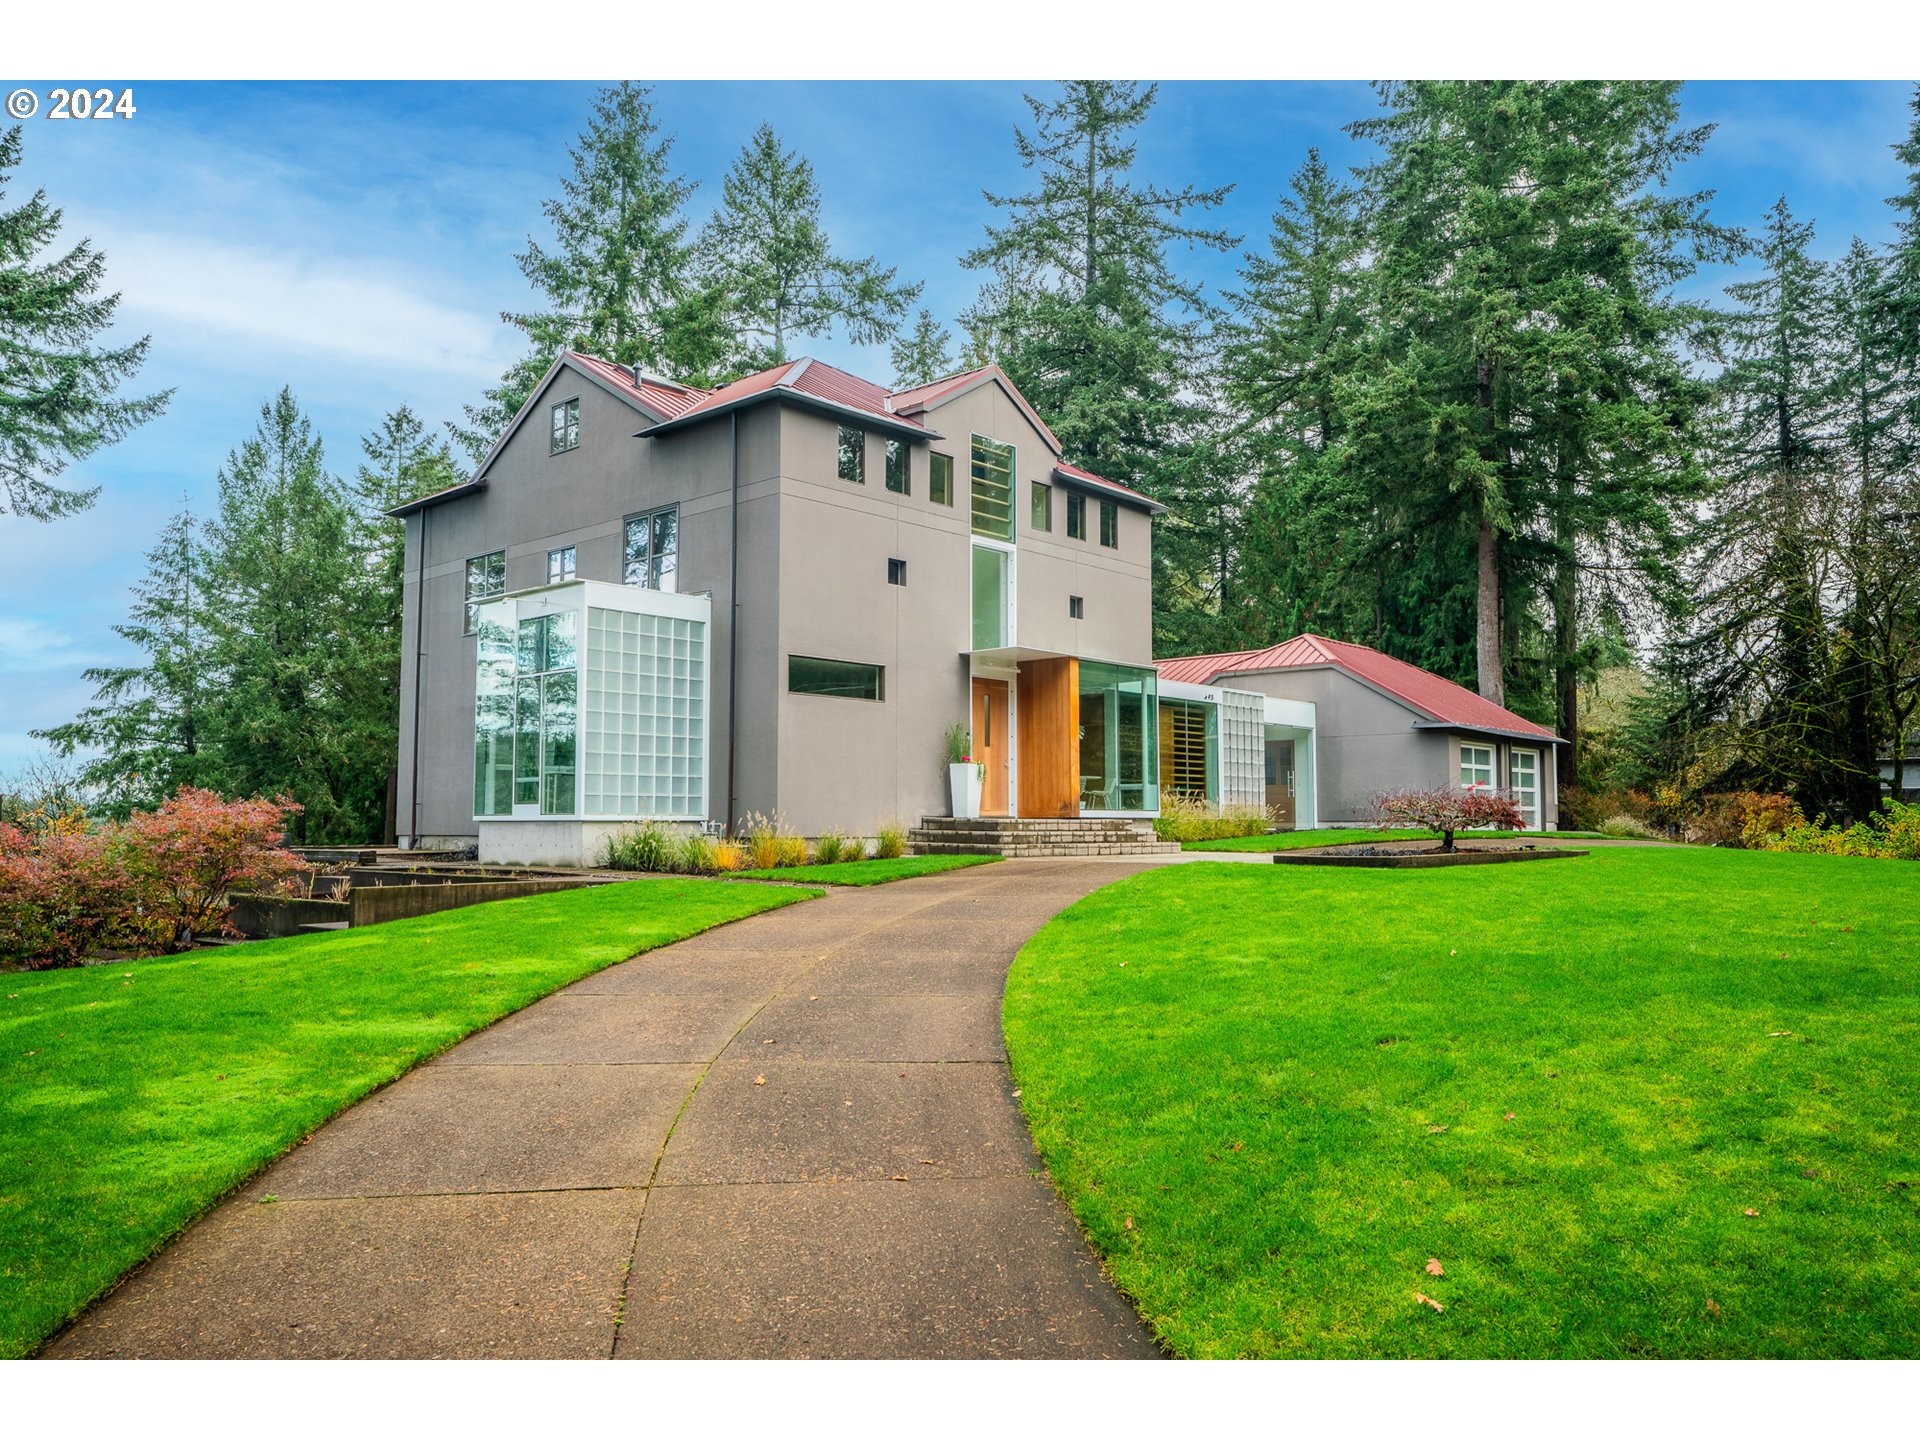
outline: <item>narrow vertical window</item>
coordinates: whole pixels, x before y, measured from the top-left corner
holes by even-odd
[[[677,507],[669,507],[646,514],[629,517],[625,523],[622,578],[625,584],[669,592],[677,590]]]
[[[906,441],[898,439],[887,439],[885,443],[885,486],[887,490],[903,495],[910,495],[910,475],[909,470],[910,450]]]
[[[906,586],[906,560],[897,558],[889,558],[888,563],[888,584],[898,586]]]
[[[1084,618],[1084,604],[1083,597],[1073,594],[1069,599],[1069,608],[1070,618],[1077,620]]]
[[[550,585],[574,579],[576,575],[576,546],[567,546],[549,551],[547,580]]]
[[[1100,528],[1099,543],[1106,548],[1118,548],[1117,517],[1117,503],[1106,501],[1100,502],[1099,519]]]
[[[1052,531],[1052,514],[1051,499],[1053,491],[1051,486],[1036,482],[1031,485],[1031,521],[1030,528],[1036,532],[1047,533]]]
[[[851,483],[864,484],[865,432],[856,428],[843,426],[838,429],[838,477]]]
[[[553,405],[551,413],[551,446],[550,453],[557,454],[577,447],[579,442],[579,400],[575,398]]]
[[[971,444],[971,508],[973,533],[1010,543],[1014,537],[1013,515],[1014,505],[1015,456],[1014,447],[974,435]]]
[[[1077,493],[1068,492],[1066,505],[1067,511],[1067,534],[1070,539],[1085,540],[1085,497]]]
[[[953,503],[953,457],[933,451],[930,456],[929,500],[933,503],[951,507]]]
[[[505,551],[501,550],[469,559],[466,566],[465,609],[465,633],[474,633],[477,609],[480,602],[505,592]]]

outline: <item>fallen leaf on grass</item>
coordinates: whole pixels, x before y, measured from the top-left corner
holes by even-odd
[[[1440,1124],[1427,1126],[1427,1133],[1431,1135],[1435,1135],[1447,1133],[1450,1128],[1448,1125]]]
[[[766,1075],[762,1074],[756,1077],[753,1083],[757,1086],[763,1086],[767,1084]]]
[[[1131,1231],[1134,1229],[1134,1222],[1132,1216],[1127,1216],[1124,1222],[1126,1230]]]
[[[1768,1032],[1768,1038],[1779,1038],[1792,1036],[1793,1032],[1786,1030],[1774,1032]]]
[[[1718,1316],[1720,1312],[1720,1308],[1714,1300],[1708,1299],[1705,1303],[1705,1307],[1710,1314]]]
[[[1243,1150],[1244,1146],[1244,1142],[1236,1141],[1227,1146],[1230,1151],[1237,1153]]]
[[[1425,1269],[1426,1273],[1433,1276],[1442,1276],[1444,1272],[1441,1262],[1436,1258],[1431,1258],[1426,1262]]]
[[[1506,1112],[1503,1118],[1505,1121],[1510,1122],[1515,1120],[1516,1116],[1514,1112]]]
[[[1758,1218],[1759,1214],[1758,1210],[1754,1208],[1748,1207],[1743,1210],[1743,1215],[1748,1218]]]
[[[1417,1302],[1427,1305],[1437,1312],[1443,1312],[1445,1307],[1442,1303],[1423,1293],[1416,1291],[1413,1297]]]

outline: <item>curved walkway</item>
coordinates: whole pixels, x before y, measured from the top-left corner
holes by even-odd
[[[197,1224],[46,1348],[50,1356],[287,1357],[845,1357],[1153,1356],[1155,1343],[1102,1273],[1036,1159],[1009,1082],[999,1011],[1007,965],[1030,934],[1067,903],[1140,867],[1123,861],[1018,861],[858,891],[741,921],[605,970],[494,1025],[345,1113]]]

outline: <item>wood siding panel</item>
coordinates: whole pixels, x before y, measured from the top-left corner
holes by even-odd
[[[1079,816],[1079,694],[1077,658],[1062,657],[1022,662],[1019,667],[1018,750],[1019,815],[1029,818],[1071,818]]]

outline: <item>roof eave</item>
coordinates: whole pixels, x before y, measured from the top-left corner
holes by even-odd
[[[928,428],[782,386],[775,386],[710,407],[696,410],[634,432],[637,437],[653,437],[742,410],[763,402],[776,401],[837,418],[857,421],[862,427],[917,440],[940,440],[946,437]]]
[[[1108,482],[1092,480],[1066,472],[1056,465],[1052,470],[1052,482],[1071,488],[1078,488],[1090,493],[1145,512],[1151,515],[1168,514],[1168,507],[1139,493],[1121,489]]]
[[[1445,720],[1417,721],[1412,728],[1419,730],[1439,730],[1462,731],[1541,743],[1566,744],[1570,742],[1550,732],[1531,731]]]
[[[384,512],[389,518],[404,518],[427,508],[446,502],[463,498],[473,493],[487,488],[487,482],[484,476],[412,501]]]

